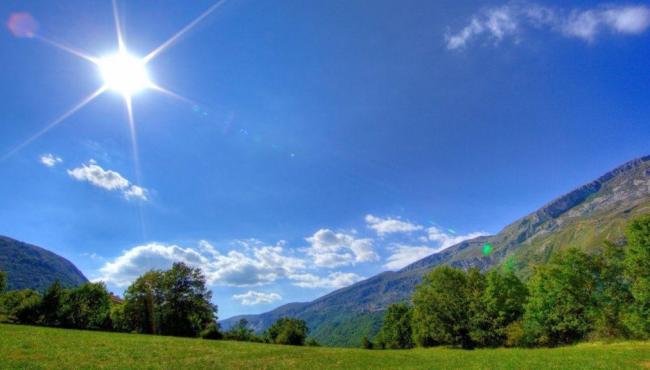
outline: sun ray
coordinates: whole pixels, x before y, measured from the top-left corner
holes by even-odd
[[[122,30],[121,24],[120,22],[118,9],[117,5],[116,0],[112,0],[113,13],[116,31],[117,35],[118,43],[118,47],[121,52],[125,52],[125,45]]]
[[[73,114],[78,111],[89,103],[108,89],[105,85],[99,88],[99,89],[92,93],[59,117],[22,143],[0,158],[0,162],[5,160],[24,148],[44,134],[62,122]]]
[[[81,58],[91,62],[97,64],[99,59],[95,57],[90,56],[80,51],[45,37],[41,35],[35,34],[33,38],[64,51]]]
[[[226,2],[226,0],[220,0],[211,6],[205,11],[175,34],[166,41],[143,58],[143,62],[147,63],[164,51],[174,43],[184,34],[190,30],[194,27],[214,11]]]
[[[199,104],[198,103],[190,99],[176,93],[170,90],[153,83],[149,84],[149,88],[154,90],[165,95],[191,105],[192,106],[196,106]]]
[[[142,179],[140,167],[140,163],[136,129],[133,111],[132,99],[129,95],[124,95],[125,104],[127,112],[129,128],[130,132],[134,167],[135,177],[135,183],[138,187],[142,187]],[[145,238],[144,216],[141,201],[138,204],[138,212],[141,236],[144,241]]]

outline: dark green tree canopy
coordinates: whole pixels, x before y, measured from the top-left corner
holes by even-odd
[[[412,322],[412,308],[408,305],[403,303],[389,305],[384,318],[383,324],[379,334],[379,339],[385,348],[398,349],[404,349],[414,347],[411,322]]]
[[[269,338],[272,343],[294,345],[304,345],[309,330],[304,320],[293,318],[285,318],[287,317],[278,319],[268,330],[267,333]]]

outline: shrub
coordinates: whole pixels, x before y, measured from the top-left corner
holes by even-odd
[[[218,324],[214,322],[212,322],[203,330],[201,331],[200,336],[202,339],[206,339],[215,340],[222,339],[223,337],[222,333],[220,332]]]

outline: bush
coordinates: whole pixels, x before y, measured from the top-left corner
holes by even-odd
[[[305,343],[306,346],[315,347],[319,347],[321,346],[319,342],[316,339],[312,338],[308,338]]]
[[[200,337],[203,339],[215,340],[222,339],[223,337],[222,333],[220,332],[218,324],[214,322],[212,322],[200,333]]]
[[[523,321],[519,320],[511,323],[505,328],[505,334],[506,338],[504,344],[507,347],[517,347],[526,345],[524,328]]]
[[[412,309],[409,305],[402,303],[390,305],[387,309],[379,336],[386,347],[392,349],[405,349],[414,347],[412,336],[412,329],[411,325],[412,317]]]
[[[374,347],[374,345],[372,341],[366,336],[362,337],[361,346],[364,349],[373,349]]]
[[[308,332],[308,328],[304,320],[292,318],[280,318],[268,329],[267,333],[271,343],[291,345],[304,345]]]
[[[40,294],[34,290],[25,289],[6,292],[0,298],[0,311],[5,320],[12,323],[33,324],[37,323],[39,320],[39,307],[41,300]]]

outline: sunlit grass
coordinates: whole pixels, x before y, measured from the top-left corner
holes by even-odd
[[[299,347],[249,343],[97,332],[10,325],[0,325],[0,368],[48,368],[172,368],[176,369],[199,368],[331,369],[396,368],[448,369],[452,368],[479,369],[617,369],[650,368],[650,342],[589,343],[554,349],[485,349],[470,351],[442,348],[427,349],[371,351],[358,349]]]

